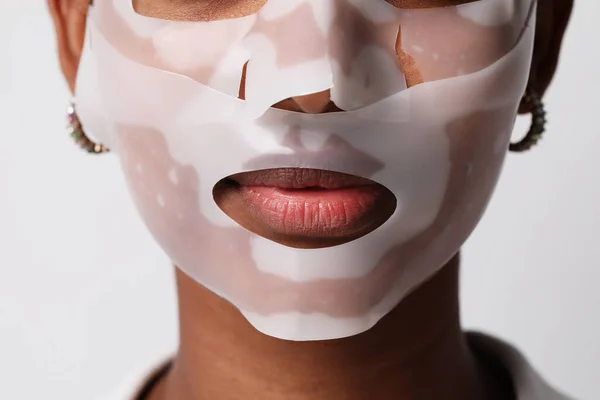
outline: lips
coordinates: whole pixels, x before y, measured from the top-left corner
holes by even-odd
[[[376,183],[368,179],[359,177],[352,175],[322,170],[303,168],[278,168],[237,174],[229,177],[240,185],[250,187],[268,187],[291,190],[295,189],[298,190],[307,189],[316,190],[320,189],[325,190],[332,190],[352,187],[371,186],[375,186]]]
[[[388,219],[395,209],[396,201],[392,193],[382,185],[365,178],[330,171],[300,168],[279,168],[235,174],[222,181],[215,187],[214,196],[221,209],[244,227],[262,236],[292,247],[326,247],[350,241],[365,235],[375,229]]]

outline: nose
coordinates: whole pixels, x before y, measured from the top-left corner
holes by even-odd
[[[331,93],[329,89],[324,91],[307,95],[290,97],[273,105],[274,108],[311,114],[317,114],[330,112],[343,111],[331,101]],[[245,88],[247,65],[246,63],[243,68],[239,91],[239,98],[245,100]]]
[[[279,102],[273,105],[274,108],[310,114],[317,114],[344,111],[331,102],[331,90],[327,90],[302,96],[294,96]],[[424,82],[421,72],[412,56],[402,50],[400,40],[397,41],[396,48],[397,55],[400,68],[406,80],[407,88],[420,84]],[[245,88],[247,63],[243,68],[239,91],[239,99],[245,99]]]

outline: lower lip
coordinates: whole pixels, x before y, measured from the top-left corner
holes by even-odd
[[[242,186],[238,188],[255,219],[266,225],[272,230],[286,235],[318,237],[338,237],[347,236],[362,230],[372,222],[370,217],[376,209],[377,202],[384,194],[385,189],[377,185],[332,189],[287,189],[265,186]]]

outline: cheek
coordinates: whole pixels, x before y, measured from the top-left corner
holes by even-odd
[[[167,145],[163,135],[158,131],[137,127],[119,126],[116,133],[120,158],[131,195],[145,222],[149,229],[158,241],[169,250],[177,247],[181,237],[194,235],[202,237],[207,226],[202,219],[198,209],[198,183],[197,176],[193,168],[179,164],[169,156]]]
[[[401,30],[396,47],[402,63],[407,67],[418,69],[419,74],[423,81],[434,81],[476,72],[490,65],[509,52],[516,41],[520,29],[516,29],[511,19],[495,21],[477,21],[461,14],[457,11],[451,13],[440,10],[427,10],[426,14],[418,14],[413,18],[407,18],[402,21]],[[410,61],[402,60],[408,56]]]
[[[437,220],[437,224],[445,225],[444,230],[453,230],[452,235],[447,235],[447,240],[453,241],[453,237],[460,238],[464,241],[478,223],[494,190],[506,155],[514,120],[515,110],[511,107],[493,111],[476,113],[464,118],[453,121],[448,125],[448,134],[451,143],[450,154],[452,169],[443,206]]]

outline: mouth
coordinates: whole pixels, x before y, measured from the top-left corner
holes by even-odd
[[[225,213],[246,229],[266,238],[290,247],[303,248],[318,248],[334,246],[354,240],[367,234],[382,225],[393,213],[396,207],[396,198],[387,188],[369,179],[331,171],[301,168],[277,168],[236,174],[219,181],[212,192],[216,202]]]

